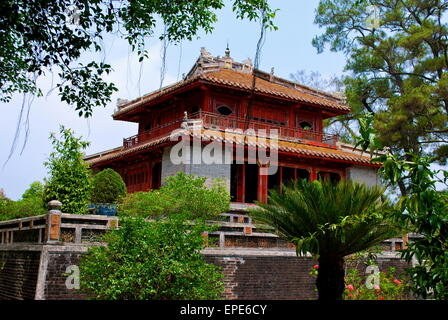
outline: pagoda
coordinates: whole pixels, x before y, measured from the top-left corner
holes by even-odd
[[[123,139],[122,145],[117,148],[88,156],[85,159],[94,171],[112,167],[121,175],[127,186],[128,192],[145,191],[159,188],[167,177],[180,172],[206,177],[208,183],[219,177],[226,185],[234,205],[247,205],[256,201],[267,202],[268,189],[279,188],[282,184],[302,178],[312,181],[323,177],[336,181],[343,179],[355,179],[370,185],[380,184],[377,174],[378,165],[370,163],[370,158],[351,146],[340,142],[337,136],[325,133],[323,120],[349,113],[350,109],[341,96],[324,92],[275,76],[273,71],[265,72],[254,68],[251,59],[241,62],[234,61],[228,49],[223,57],[215,57],[202,47],[198,60],[181,81],[130,101],[120,99],[112,119],[138,123],[138,132],[133,136]],[[183,154],[188,150],[192,153],[195,148],[203,155],[206,150],[213,161],[193,161],[194,155]],[[270,154],[268,163],[252,157],[261,148]],[[216,146],[223,143],[223,152],[217,155]],[[186,144],[191,143],[191,148],[179,149]],[[179,157],[187,161],[178,161]]]

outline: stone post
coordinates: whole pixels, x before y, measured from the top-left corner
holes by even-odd
[[[62,205],[61,201],[55,200],[51,200],[53,201],[48,202],[48,208],[49,210],[47,214],[47,223],[45,231],[45,241],[48,243],[60,242],[60,235],[61,217],[61,213],[60,209]]]
[[[409,234],[407,234],[402,237],[403,241],[403,249],[407,249],[407,244],[409,240]]]

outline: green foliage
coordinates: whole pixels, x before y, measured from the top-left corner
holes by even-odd
[[[23,199],[36,198],[40,198],[43,202],[43,196],[44,186],[40,181],[36,181],[32,183],[31,183],[29,188],[23,193],[22,198]]]
[[[448,58],[448,26],[445,18],[448,8],[445,2],[440,0],[405,0],[401,1],[387,0],[320,0],[315,21],[325,32],[313,39],[313,44],[321,53],[327,45],[330,50],[344,52],[348,59],[345,69],[350,73],[345,79],[347,101],[352,109],[352,113],[347,117],[352,119],[366,113],[374,113],[374,125],[377,132],[377,139],[382,145],[390,148],[396,154],[402,155],[411,152],[417,155],[423,155],[435,152],[438,157],[432,160],[444,163],[448,154],[446,145],[448,136],[447,124],[448,118]],[[368,6],[376,6],[378,23],[371,24],[372,12]],[[406,190],[401,186],[401,194],[405,194]]]
[[[290,187],[284,186],[281,192],[270,190],[268,204],[258,203],[261,209],[251,210],[250,214],[256,221],[272,225],[278,233],[289,241],[297,245],[297,254],[304,254],[308,252],[317,255],[337,254],[342,257],[370,247],[397,234],[397,230],[387,221],[395,210],[387,200],[382,199],[383,189],[379,187],[368,187],[364,184],[348,181],[342,181],[336,184],[326,180],[310,182],[302,179]]]
[[[380,144],[377,139],[376,131],[372,128],[373,117],[371,113],[367,113],[358,119],[359,123],[359,130],[360,136],[355,138],[355,144],[354,148],[361,147],[364,152],[370,149],[371,157],[375,151],[380,148]]]
[[[424,297],[433,297],[437,299],[448,299],[448,257],[447,253],[448,243],[448,194],[436,190],[436,183],[445,183],[447,175],[444,171],[445,182],[436,177],[439,172],[430,169],[431,159],[410,154],[412,161],[406,161],[399,158],[395,155],[390,154],[376,158],[375,161],[384,161],[382,173],[393,185],[405,177],[409,187],[409,194],[400,197],[401,213],[397,218],[403,225],[407,225],[411,231],[425,236],[409,243],[407,249],[403,251],[403,256],[409,263],[415,258],[419,264],[409,270],[414,284],[414,289],[416,293]]]
[[[107,168],[98,173],[93,177],[92,188],[92,195],[91,199],[93,203],[116,203],[122,200],[126,195],[126,186],[121,176],[117,172],[110,168]]]
[[[368,288],[366,284],[366,276],[360,274],[359,270],[355,269],[348,269],[345,280],[346,285],[344,293],[344,300],[405,300],[410,299],[410,285],[409,280],[405,277],[396,275],[395,268],[391,267],[386,271],[379,272],[379,285],[375,288]]]
[[[114,84],[103,80],[112,70],[112,66],[100,59],[84,64],[78,61],[83,52],[99,52],[103,50],[103,40],[107,35],[119,36],[127,40],[132,51],[137,53],[139,62],[148,57],[147,46],[147,39],[154,36],[158,21],[165,26],[165,31],[158,37],[176,43],[186,39],[191,40],[202,31],[210,34],[217,19],[216,10],[224,8],[224,0],[171,1],[167,0],[111,1],[101,0],[62,0],[52,1],[30,0],[0,1],[0,41],[2,45],[0,49],[0,102],[8,102],[15,92],[43,95],[37,84],[38,77],[50,70],[57,71],[60,81],[56,86],[62,101],[74,106],[81,116],[89,117],[92,113],[93,107],[104,106],[109,102],[112,94],[117,89]],[[234,0],[232,8],[238,18],[251,20],[262,19],[268,29],[276,29],[273,23],[276,11],[269,8],[266,0]]]
[[[50,136],[54,150],[50,155],[48,160],[44,163],[47,168],[49,176],[44,188],[44,201],[59,200],[62,204],[62,211],[66,213],[79,214],[87,213],[87,205],[90,199],[91,193],[91,174],[87,164],[83,160],[83,155],[82,151],[90,144],[75,137],[73,131],[60,125],[60,139],[59,141],[53,133]]]
[[[32,216],[42,215],[46,213],[47,211],[44,206],[43,202],[41,198],[29,198],[16,201],[0,199],[0,220],[7,220]]]
[[[205,184],[206,178],[197,176],[189,175],[179,172],[176,176],[168,177],[162,187],[158,190],[151,190],[147,192],[140,192],[129,194],[119,206],[118,210],[120,215],[129,216],[152,217],[169,216],[179,214],[188,216],[192,219],[204,217],[213,217],[229,210],[230,196],[222,182],[216,180],[209,188]]]
[[[204,240],[201,235],[203,231],[212,230],[211,227],[200,221],[194,224],[189,223],[184,215],[175,215],[149,223],[138,217],[120,218],[120,229],[108,232],[105,236],[104,240],[107,246],[91,247],[86,255],[82,257],[80,266],[81,288],[93,294],[93,299],[116,300],[139,300],[218,299],[223,291],[222,275],[216,266],[205,262],[200,252],[204,245]]]
[[[297,249],[297,254],[310,253],[318,257],[320,270],[317,282],[319,293],[319,298],[324,300],[341,299],[343,291],[343,258],[348,255],[371,247],[386,239],[390,238],[399,234],[399,230],[390,221],[390,217],[395,210],[388,201],[382,199],[383,189],[378,187],[368,187],[364,184],[348,181],[342,181],[336,184],[328,180],[309,182],[305,180],[299,180],[296,184],[290,187],[284,186],[281,193],[272,189],[269,194],[269,200],[267,204],[259,203],[260,209],[251,209],[250,214],[256,221],[273,226],[278,234],[289,242],[294,243]]]
[[[430,169],[434,159],[429,157],[422,157],[416,154],[409,152],[402,155],[395,153],[382,154],[371,160],[383,163],[380,173],[391,186],[399,186],[407,191],[399,198],[400,209],[395,216],[395,220],[409,230],[424,236],[409,243],[407,249],[403,251],[403,258],[410,263],[415,258],[419,265],[409,270],[413,284],[413,290],[419,295],[425,297],[433,297],[437,299],[448,299],[448,257],[446,253],[448,246],[448,196],[446,192],[441,192],[436,189],[436,183],[446,184],[448,180],[448,173],[443,170],[437,170]],[[365,145],[372,150],[381,147],[377,144],[369,144],[369,141],[365,140]]]
[[[22,194],[22,199],[15,201],[9,199],[5,197],[0,197],[0,220],[7,220],[32,216],[42,215],[47,212],[45,204],[43,200],[43,185],[39,182],[33,182],[27,190]]]

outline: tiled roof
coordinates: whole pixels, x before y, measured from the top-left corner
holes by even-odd
[[[103,152],[100,156],[88,156],[83,159],[91,165],[94,165],[106,161],[113,160],[124,157],[129,154],[132,154],[159,144],[169,141],[170,136],[168,135],[161,138],[143,143],[127,149],[123,148],[117,148],[107,151]]]
[[[296,142],[278,140],[277,147],[279,151],[295,153],[305,155],[311,157],[333,159],[372,165],[369,157],[353,152],[349,152],[336,149],[310,145]],[[272,140],[258,137],[257,139],[237,134],[236,134],[225,137],[231,139],[227,142],[233,141],[237,144],[255,147],[261,147],[268,148],[272,147],[271,141]],[[201,139],[213,139],[221,133],[221,132],[213,130],[202,130],[201,135]],[[196,138],[200,138],[197,135]]]
[[[380,166],[370,162],[370,158],[359,154],[355,152],[351,152],[335,149],[309,145],[301,143],[288,141],[278,140],[277,147],[279,151],[294,153],[308,157],[356,163],[361,165]],[[265,138],[258,138],[236,134],[231,134],[224,137],[222,131],[212,130],[201,129],[193,131],[187,130],[177,131],[181,134],[187,135],[205,140],[213,139],[217,141],[233,141],[237,144],[255,147],[266,147],[268,148],[272,146],[270,140]],[[104,153],[100,156],[96,157],[87,157],[85,161],[92,165],[98,164],[105,161],[109,161],[121,158],[128,155],[144,150],[170,140],[170,134],[161,138],[143,143],[127,149],[123,149],[119,150],[115,149],[108,153]]]
[[[336,102],[332,99],[326,98],[318,94],[314,95],[297,89],[256,77],[255,92],[265,94],[273,95],[279,97],[322,106],[328,108],[349,112],[350,108],[346,105],[341,104]],[[253,75],[239,72],[227,69],[220,69],[219,71],[202,74],[201,79],[211,82],[223,85],[240,88],[248,91],[252,90]]]
[[[123,115],[132,110],[164,95],[177,90],[195,82],[202,82],[248,91],[252,91],[253,75],[236,71],[229,69],[218,69],[220,70],[200,74],[193,76],[187,80],[181,81],[129,102],[121,107],[114,115],[114,117]],[[310,91],[301,90],[299,87],[295,88],[286,85],[256,77],[255,86],[255,93],[269,95],[299,102],[311,104],[320,107],[345,113],[350,112],[350,107],[346,105],[339,103],[336,99],[327,97],[317,92],[314,94]]]

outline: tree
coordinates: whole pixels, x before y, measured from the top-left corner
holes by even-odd
[[[395,215],[394,219],[410,231],[419,234],[424,237],[414,239],[402,253],[402,257],[410,263],[416,261],[417,265],[408,270],[413,283],[413,290],[419,295],[425,298],[430,297],[437,299],[448,299],[448,258],[446,251],[448,244],[448,193],[437,191],[436,183],[447,184],[448,178],[448,171],[430,169],[434,158],[424,157],[410,153],[406,154],[407,161],[400,155],[389,153],[378,155],[370,161],[383,163],[379,172],[390,186],[395,186],[399,183],[405,183],[408,190],[407,194],[403,195],[399,199],[400,209]],[[376,131],[369,125],[373,122],[371,116],[362,120],[363,125],[362,131],[366,133],[360,137],[358,143],[364,150],[370,149],[372,152],[383,147],[376,137]]]
[[[60,125],[60,141],[53,132],[50,137],[54,150],[50,155],[47,161],[44,163],[48,170],[49,178],[45,180],[44,195],[45,202],[53,200],[59,200],[62,204],[62,211],[67,213],[78,214],[83,214],[87,212],[87,205],[90,199],[91,193],[91,173],[86,162],[84,163],[82,150],[86,148],[89,144],[80,138],[76,138],[73,131]]]
[[[40,181],[36,181],[32,183],[31,183],[28,189],[26,190],[25,191],[22,196],[22,199],[39,198],[43,201],[43,198],[44,186]]]
[[[81,116],[89,117],[96,106],[105,106],[110,100],[111,94],[117,89],[113,83],[104,81],[102,77],[112,71],[112,66],[104,62],[102,58],[86,63],[78,62],[84,52],[101,52],[103,38],[108,35],[118,36],[127,40],[132,51],[137,53],[140,61],[149,56],[145,47],[147,39],[154,35],[156,27],[159,22],[165,26],[164,31],[158,38],[177,43],[185,39],[191,40],[202,30],[209,34],[213,29],[213,25],[217,20],[216,10],[224,7],[224,0],[213,1],[205,0],[190,1],[150,0],[117,1],[109,0],[58,0],[54,1],[30,0],[7,0],[0,3],[0,80],[0,101],[9,102],[13,93],[43,94],[37,85],[38,77],[49,72],[56,71],[60,79],[57,86],[62,101],[74,106]],[[275,28],[273,21],[275,13],[268,5],[266,0],[234,0],[232,8],[238,18],[251,20],[262,19],[266,27]]]
[[[211,228],[203,223],[190,224],[183,215],[177,215],[153,222],[146,221],[139,217],[120,218],[120,228],[107,233],[104,239],[106,246],[90,247],[88,253],[81,258],[80,266],[81,288],[91,295],[93,299],[110,300],[179,300],[218,299],[223,291],[222,275],[217,266],[206,263],[200,251],[204,246],[204,240],[201,233]]]
[[[188,216],[192,219],[213,217],[229,210],[230,196],[225,187],[219,180],[215,181],[209,188],[205,184],[206,178],[198,176],[190,175],[179,172],[174,176],[168,177],[165,181],[163,186],[158,190],[151,190],[147,192],[140,192],[129,194],[122,204],[119,205],[119,214],[126,216],[138,216],[148,218],[167,216],[181,213]]]
[[[93,177],[92,188],[92,195],[91,199],[93,203],[116,203],[122,200],[126,195],[126,186],[119,173],[110,168],[102,170]]]
[[[274,190],[270,190],[267,204],[257,203],[260,209],[251,210],[250,215],[258,222],[267,224],[275,228],[278,234],[297,247],[297,255],[311,253],[317,257],[319,264],[319,270],[316,283],[319,294],[319,300],[341,300],[344,289],[344,257],[369,248],[386,239],[396,236],[400,231],[388,220],[394,210],[388,201],[382,199],[383,189],[379,187],[368,187],[364,184],[348,181],[342,181],[336,184],[328,180],[309,182],[300,179],[296,184],[290,187],[284,186],[281,192]]]
[[[400,198],[401,214],[396,217],[401,224],[409,226],[410,231],[423,236],[408,243],[408,247],[402,252],[403,258],[410,263],[415,259],[418,264],[408,270],[414,285],[414,291],[419,295],[425,298],[431,297],[440,300],[448,300],[448,258],[447,254],[448,242],[448,195],[436,190],[436,183],[445,183],[448,179],[448,173],[444,171],[444,180],[437,177],[438,172],[430,168],[431,158],[412,155],[412,161],[405,161],[389,153],[373,160],[385,162],[381,174],[394,185],[405,176],[409,183],[409,194]]]
[[[20,200],[14,201],[0,195],[0,220],[7,220],[26,217],[33,216],[42,215],[47,212],[46,205],[43,200],[43,187],[42,183],[38,182],[33,182],[27,190],[23,194]]]
[[[132,197],[124,201],[126,217],[121,210],[120,228],[106,234],[104,240],[106,246],[91,247],[87,255],[82,258],[80,266],[81,286],[86,289],[97,299],[122,299],[143,300],[150,299],[163,300],[186,299],[218,299],[223,291],[222,275],[216,266],[206,263],[199,251],[205,247],[203,233],[214,231],[217,227],[205,222],[208,217],[224,212],[229,206],[229,195],[219,187],[210,189],[204,186],[205,179],[181,173],[169,178],[160,190],[139,194],[143,196],[143,201],[136,203]],[[142,218],[150,217],[151,222]]]
[[[341,0],[320,0],[315,22],[326,31],[312,41],[314,45],[321,53],[327,44],[332,51],[340,51],[346,53],[348,60],[345,69],[351,73],[345,80],[347,101],[355,114],[372,113],[375,117],[374,125],[380,142],[391,149],[394,154],[401,155],[407,161],[412,160],[409,154],[422,155],[434,152],[438,157],[433,159],[445,164],[448,153],[448,132],[447,128],[448,114],[448,30],[445,17],[448,9],[445,1],[435,0],[359,0],[355,1]],[[404,182],[399,181],[398,185],[403,196],[409,191]]]

